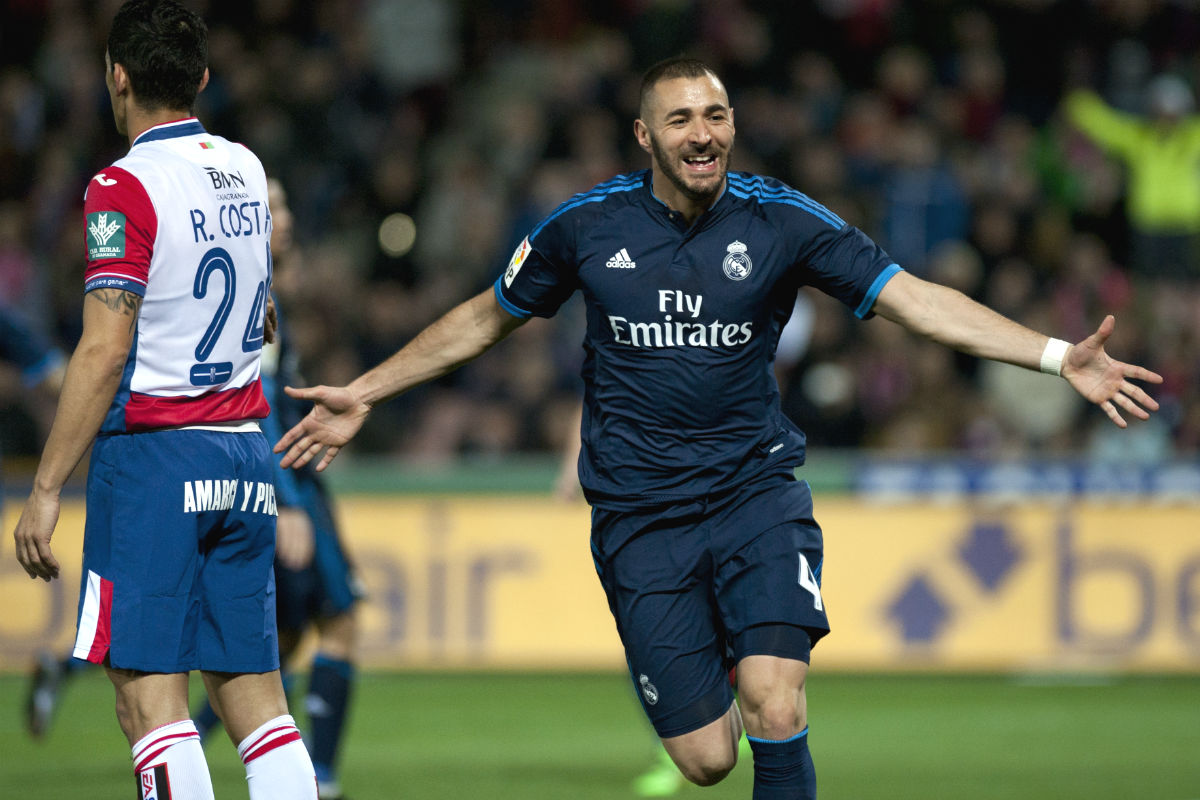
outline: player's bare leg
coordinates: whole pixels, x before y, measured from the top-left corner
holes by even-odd
[[[815,776],[809,751],[805,686],[809,665],[802,661],[768,656],[757,655],[743,658],[738,666],[739,701],[755,764],[755,800],[816,798]]]
[[[735,701],[723,716],[699,729],[679,736],[662,739],[663,745],[686,779],[700,786],[710,786],[722,780],[736,765],[739,739],[742,731],[742,722],[737,703]]]
[[[130,744],[140,798],[168,796],[176,800],[214,800],[211,780],[199,736],[189,716],[187,704],[188,673],[147,673],[106,667],[107,672],[115,690],[118,721]]]
[[[223,713],[222,720],[246,768],[250,800],[317,800],[316,780],[311,761],[292,717],[288,714],[286,700],[279,672],[275,672],[238,674],[209,672],[202,673],[207,691],[215,707]]]

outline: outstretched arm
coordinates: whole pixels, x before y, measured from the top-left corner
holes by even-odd
[[[416,386],[447,374],[482,354],[526,321],[510,314],[501,307],[490,287],[475,297],[459,305],[431,324],[394,355],[344,387],[318,386],[306,389],[284,388],[290,396],[315,402],[314,408],[303,420],[286,433],[275,446],[275,452],[284,454],[280,464],[284,467],[302,467],[324,450],[316,469],[322,471],[359,430],[373,407]]]
[[[1035,370],[1041,368],[1050,338],[1015,322],[974,301],[957,291],[902,272],[893,277],[882,289],[873,308],[876,313],[928,338],[966,353]],[[1114,360],[1105,352],[1104,345],[1116,326],[1112,315],[1104,319],[1097,331],[1062,354],[1060,374],[1086,399],[1099,406],[1117,426],[1127,427],[1122,410],[1140,419],[1148,419],[1150,411],[1158,410],[1158,403],[1131,380],[1162,383],[1161,376],[1142,367]]]

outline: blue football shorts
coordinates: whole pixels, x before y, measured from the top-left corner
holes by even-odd
[[[329,618],[348,611],[364,594],[351,562],[341,543],[332,505],[326,491],[319,480],[298,472],[296,476],[302,509],[313,523],[314,546],[313,558],[307,567],[297,570],[287,569],[276,562],[275,569],[278,626],[282,630],[301,632],[314,620]]]
[[[195,669],[237,673],[261,673],[279,668],[275,613],[275,589],[272,569],[276,509],[272,479],[273,456],[262,433],[182,429],[99,437],[93,447],[88,477],[82,584],[74,656],[99,664],[107,659],[111,667],[158,673],[177,673]]]
[[[616,622],[639,699],[660,737],[674,737],[700,728],[723,716],[734,699],[727,672],[748,655],[771,655],[809,662],[811,646],[830,630],[819,588],[823,551],[822,533],[813,518],[811,493],[806,482],[797,482],[791,474],[777,474],[758,479],[726,495],[634,511],[593,509],[592,546],[596,567]]]

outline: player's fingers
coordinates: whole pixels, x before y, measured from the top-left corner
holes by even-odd
[[[273,452],[278,453],[283,453],[290,450],[293,444],[300,434],[295,427],[283,434],[273,447]],[[293,458],[292,454],[289,452],[284,456],[284,460],[288,462]],[[289,465],[284,462],[283,467]]]
[[[1119,413],[1112,401],[1106,401],[1101,404],[1102,409],[1114,424],[1121,428],[1127,427],[1127,423]]]
[[[1140,387],[1132,383],[1124,382],[1121,387],[1121,392],[1127,396],[1142,407],[1151,411],[1155,411],[1159,409],[1159,403]]]
[[[37,545],[42,572],[43,579],[47,581],[58,577],[59,571],[59,564],[52,553],[49,543],[39,541]]]
[[[32,579],[37,577],[33,570],[26,548],[24,540],[19,536],[15,536],[15,554],[18,561],[21,566]]]
[[[1127,412],[1140,419],[1148,419],[1150,415],[1148,411],[1138,405],[1129,397],[1123,394],[1119,394],[1114,397],[1114,402]]]
[[[298,399],[315,400],[322,396],[323,391],[326,387],[320,386],[300,388],[288,386],[284,386],[285,393],[291,397]]]
[[[1102,346],[1111,335],[1115,327],[1115,317],[1110,314],[1105,317],[1102,321],[1096,332],[1089,337],[1094,345]]]
[[[316,453],[315,447],[319,450],[319,446],[310,444],[308,438],[306,437],[299,440],[291,449],[288,454],[290,461],[286,466],[290,466],[293,468],[300,468],[309,463]]]
[[[38,579],[49,580],[47,572],[41,563],[37,551],[32,542],[26,541],[19,542],[19,553],[18,557],[23,567],[31,579]]]
[[[340,447],[334,446],[330,446],[326,451],[324,456],[316,468],[318,472],[322,472],[333,460],[340,450]]]
[[[1159,374],[1139,366],[1127,365],[1124,374],[1125,378],[1156,384],[1161,384],[1165,379]]]

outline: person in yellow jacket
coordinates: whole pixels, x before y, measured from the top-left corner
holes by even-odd
[[[1148,115],[1138,116],[1114,109],[1092,90],[1074,90],[1064,100],[1066,119],[1111,156],[1123,162],[1127,172],[1127,211],[1131,228],[1131,267],[1138,276],[1175,280],[1200,278],[1200,115],[1194,113],[1193,92],[1182,78],[1164,73],[1148,84]]]

